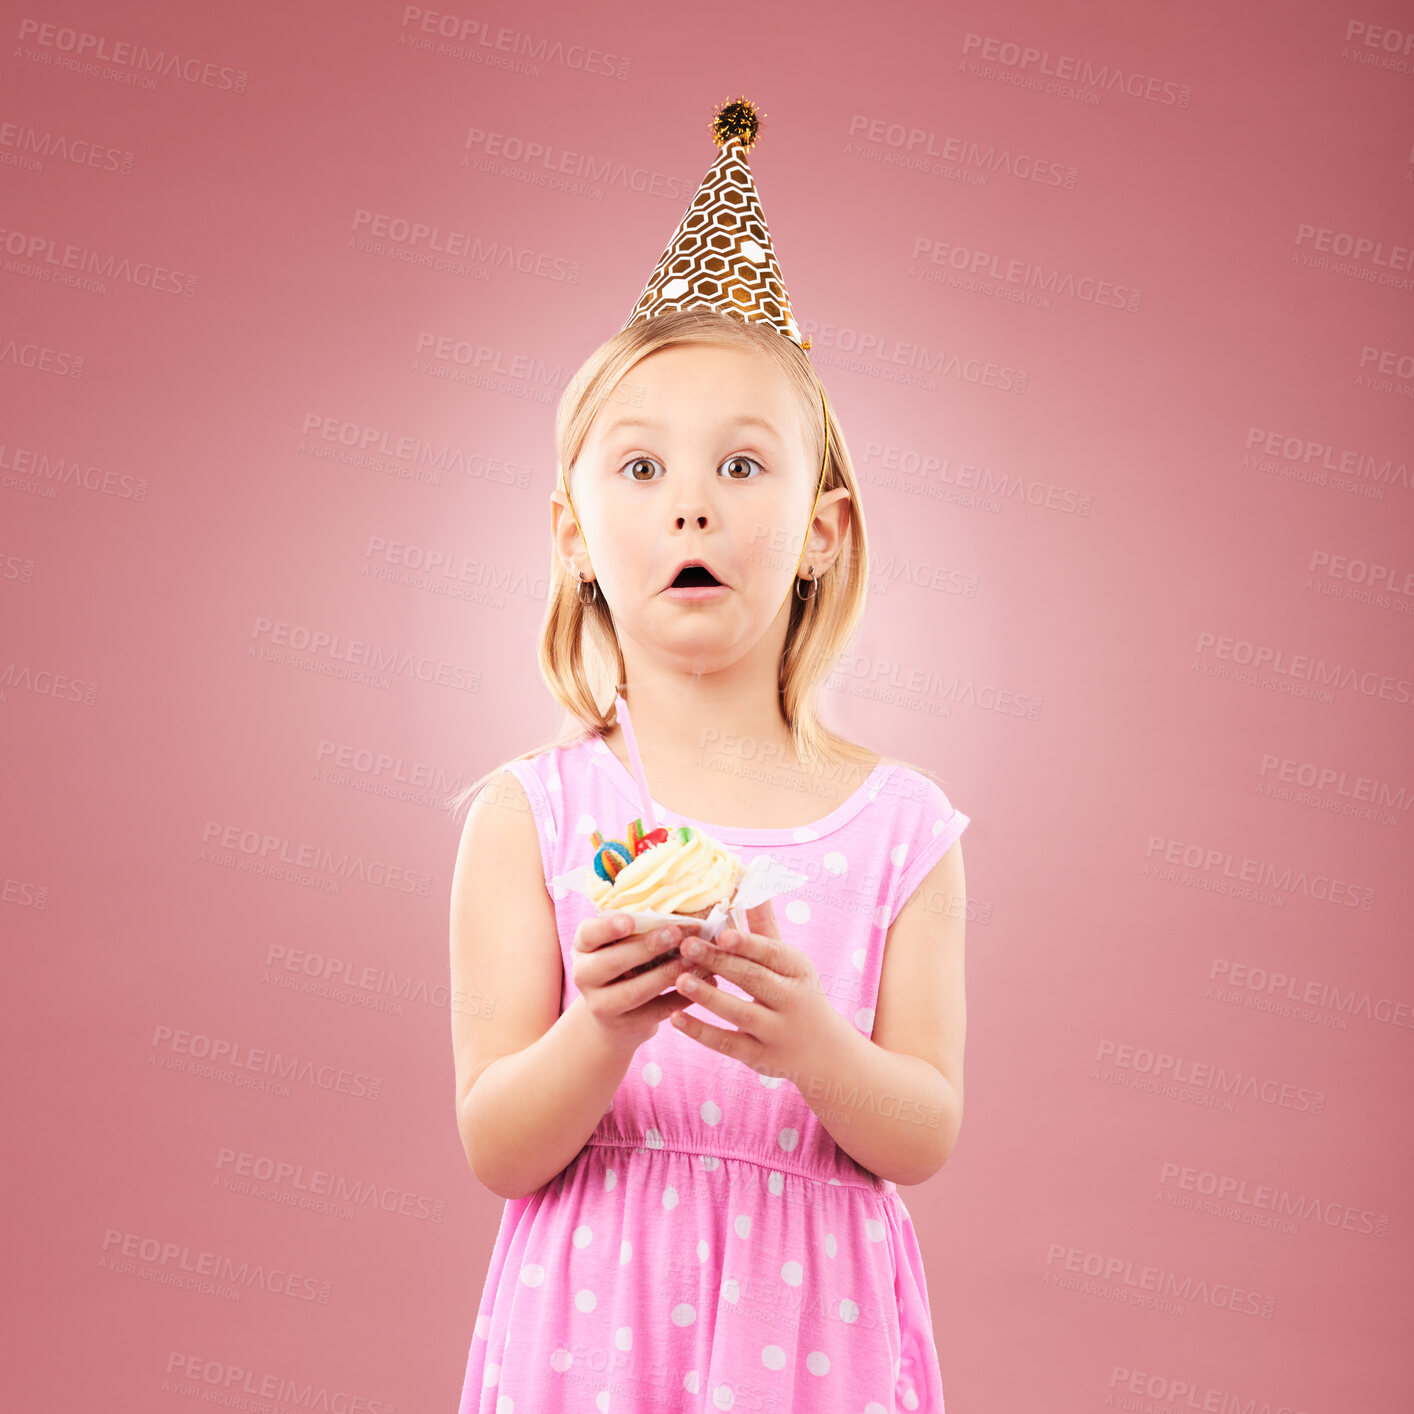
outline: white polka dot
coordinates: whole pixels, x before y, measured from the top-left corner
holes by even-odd
[[[704,1239],[699,1239],[696,1249],[697,1255],[699,1262],[705,1262],[709,1259],[711,1252],[710,1244]]]
[[[600,1414],[609,1414],[610,1406],[610,1391],[606,1389],[596,1393],[595,1401],[596,1407],[600,1412]]]
[[[604,1186],[606,1192],[616,1187],[617,1179],[616,1170],[611,1168],[606,1170],[604,1177]]]
[[[675,1306],[671,1313],[671,1318],[674,1324],[680,1327],[691,1325],[696,1320],[696,1309],[689,1303],[683,1302]]]
[[[716,1156],[708,1155],[700,1155],[699,1161],[702,1168],[708,1170],[715,1170],[720,1167],[720,1161]]]
[[[761,1357],[763,1365],[772,1370],[779,1370],[785,1367],[787,1357],[783,1349],[775,1345],[769,1345],[763,1348]]]
[[[837,875],[844,874],[847,870],[847,860],[843,853],[832,851],[825,855],[822,862],[823,868],[829,873]]]
[[[738,1279],[734,1277],[728,1277],[722,1282],[721,1293],[722,1299],[733,1305],[738,1304],[740,1297],[740,1285]]]
[[[843,1322],[852,1324],[857,1322],[860,1314],[860,1308],[855,1302],[847,1298],[842,1298],[839,1303],[839,1317]]]
[[[867,950],[862,947],[853,951],[851,955],[852,964],[856,970],[862,972],[864,968],[867,956]]]
[[[874,913],[874,917],[875,925],[881,929],[887,929],[891,920],[891,910],[886,903],[879,906]]]
[[[587,1225],[581,1225],[575,1228],[572,1237],[573,1244],[578,1248],[583,1248],[590,1244],[593,1238],[592,1229]]]
[[[784,1188],[784,1176],[779,1172],[773,1171],[769,1174],[767,1183],[768,1191],[774,1196],[780,1196]]]
[[[777,1088],[783,1083],[784,1077],[763,1075],[758,1073],[758,1079],[762,1086],[768,1089],[773,1090]]]
[[[645,1134],[643,1147],[651,1149],[661,1149],[665,1147],[664,1139],[660,1131],[654,1127],[650,1127]]]
[[[946,827],[947,822],[940,818],[933,821],[932,832],[934,837],[941,833]]]
[[[562,783],[561,778],[557,771],[551,770],[546,778],[545,783],[548,789],[552,791],[558,791],[562,789]]]
[[[641,1075],[646,1084],[656,1087],[662,1080],[662,1069],[655,1061],[649,1061],[642,1068]]]
[[[799,1286],[803,1279],[803,1268],[800,1262],[792,1260],[784,1263],[781,1269],[781,1276],[784,1282],[792,1286]]]
[[[758,266],[766,263],[766,254],[762,247],[753,239],[747,238],[741,241],[738,248],[743,258]]]
[[[478,1314],[475,1324],[474,1332],[475,1336],[484,1339],[489,1339],[489,1322],[484,1314]]]
[[[866,1217],[864,1225],[867,1238],[872,1242],[879,1242],[883,1240],[885,1235],[885,1226],[880,1220]]]
[[[806,1366],[809,1372],[817,1376],[822,1376],[827,1373],[830,1367],[829,1357],[823,1351],[813,1351],[806,1358]]]
[[[597,829],[597,824],[593,815],[586,813],[581,815],[575,827],[575,833],[588,839]]]
[[[904,864],[908,856],[908,847],[907,843],[901,843],[894,846],[890,851],[890,859],[893,864],[900,867]]]
[[[498,1396],[495,1408],[495,1414],[514,1414],[514,1403],[511,1397],[506,1395]]]
[[[675,1187],[670,1185],[665,1188],[662,1197],[662,1204],[665,1209],[672,1210],[678,1205],[679,1197],[678,1193]]]
[[[573,1354],[562,1348],[553,1352],[550,1361],[553,1370],[562,1373],[570,1368],[573,1363]]]
[[[699,1372],[695,1370],[691,1370],[684,1375],[683,1382],[684,1388],[690,1393],[694,1394],[698,1393],[700,1385],[700,1377]]]
[[[621,1351],[631,1350],[633,1343],[633,1332],[631,1327],[623,1326],[616,1330],[614,1340],[616,1348]]]
[[[867,1035],[872,1033],[875,1016],[875,1008],[859,1008],[854,1015],[854,1021],[856,1026]]]
[[[489,1388],[498,1385],[500,1376],[500,1366],[498,1362],[488,1361],[483,1374],[483,1388]]]
[[[913,1410],[919,1408],[919,1399],[914,1389],[911,1387],[907,1389],[902,1397],[901,1401],[906,1409]]]
[[[740,1214],[734,1220],[733,1227],[737,1236],[745,1239],[750,1237],[751,1229],[751,1217],[746,1214]]]
[[[824,1245],[827,1256],[832,1258],[836,1256],[838,1246],[837,1241],[833,1233],[826,1234]]]
[[[703,1103],[700,1108],[700,1115],[706,1124],[714,1126],[719,1123],[722,1117],[722,1110],[715,1102],[708,1100]]]
[[[864,1407],[864,1414],[889,1414],[885,1407],[877,1402],[872,1401]]]
[[[527,1264],[522,1267],[520,1273],[521,1281],[526,1285],[532,1287],[539,1287],[543,1282],[545,1278],[544,1268],[537,1264]]]
[[[593,1311],[597,1305],[597,1299],[594,1292],[587,1287],[577,1292],[574,1299],[577,1310],[587,1313]]]
[[[787,1151],[793,1151],[799,1143],[799,1132],[796,1128],[787,1127],[778,1132],[777,1141],[780,1147]]]
[[[735,1395],[733,1389],[728,1384],[720,1384],[712,1392],[713,1403],[718,1410],[729,1410],[733,1408],[735,1403]]]
[[[620,1260],[620,1265],[627,1265],[632,1259],[633,1248],[631,1240],[625,1239],[621,1241],[619,1262]]]
[[[808,903],[803,900],[796,899],[790,901],[785,908],[786,917],[792,924],[803,925],[810,923],[812,912]]]

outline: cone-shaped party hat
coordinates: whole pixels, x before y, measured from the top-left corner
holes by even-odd
[[[710,122],[710,133],[720,151],[657,265],[624,328],[639,320],[672,310],[707,307],[748,322],[766,322],[803,349],[809,350],[811,340],[802,338],[792,310],[746,156],[756,140],[760,124],[755,106],[744,97],[719,106]]]

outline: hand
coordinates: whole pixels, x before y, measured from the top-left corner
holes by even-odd
[[[804,951],[781,940],[771,899],[745,912],[750,933],[724,930],[712,944],[696,938],[685,943],[682,956],[723,976],[750,994],[748,998],[738,998],[705,980],[689,981],[690,974],[679,975],[674,985],[692,1003],[698,1002],[738,1028],[715,1027],[680,1012],[672,1017],[674,1027],[693,1039],[762,1072],[795,1078],[814,1072],[811,1057],[819,1054],[844,1020],[827,1001],[813,963]]]
[[[676,949],[690,925],[672,925],[641,934],[633,933],[633,919],[612,913],[585,918],[576,930],[573,946],[573,979],[591,1015],[614,1044],[633,1051],[655,1033],[662,1020],[692,1002],[677,992],[661,995],[681,972],[692,971],[707,979],[712,973],[681,957]]]

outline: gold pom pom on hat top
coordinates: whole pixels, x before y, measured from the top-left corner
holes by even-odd
[[[756,107],[743,96],[737,100],[728,101],[715,111],[709,123],[709,130],[715,144],[720,147],[727,141],[734,138],[741,142],[744,149],[749,152],[754,144],[760,125]]]
[[[706,307],[749,322],[766,322],[806,351],[812,341],[800,335],[746,155],[759,137],[761,113],[745,96],[720,104],[709,121],[709,133],[720,150],[623,327],[666,311]]]

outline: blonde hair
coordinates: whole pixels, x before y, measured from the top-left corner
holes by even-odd
[[[769,324],[748,322],[707,308],[690,308],[635,321],[596,349],[571,379],[558,405],[555,434],[560,485],[568,494],[569,478],[593,423],[633,366],[653,352],[681,344],[704,343],[766,355],[781,369],[800,396],[807,433],[807,460],[817,468],[825,454],[825,431],[819,414],[823,403],[829,427],[828,452],[818,496],[838,487],[848,488],[848,530],[843,548],[806,601],[796,592],[797,576],[789,596],[790,610],[778,684],[780,704],[799,760],[807,765],[829,756],[857,766],[872,763],[876,757],[833,731],[819,716],[816,697],[862,618],[867,594],[868,550],[864,517],[851,457],[827,397],[804,351]],[[586,604],[579,599],[578,582],[552,547],[547,608],[539,638],[538,663],[543,678],[571,721],[557,737],[511,759],[524,760],[589,735],[603,736],[616,724],[612,695],[627,675],[611,612],[602,593]],[[449,807],[456,815],[501,768],[496,767],[449,799]]]

